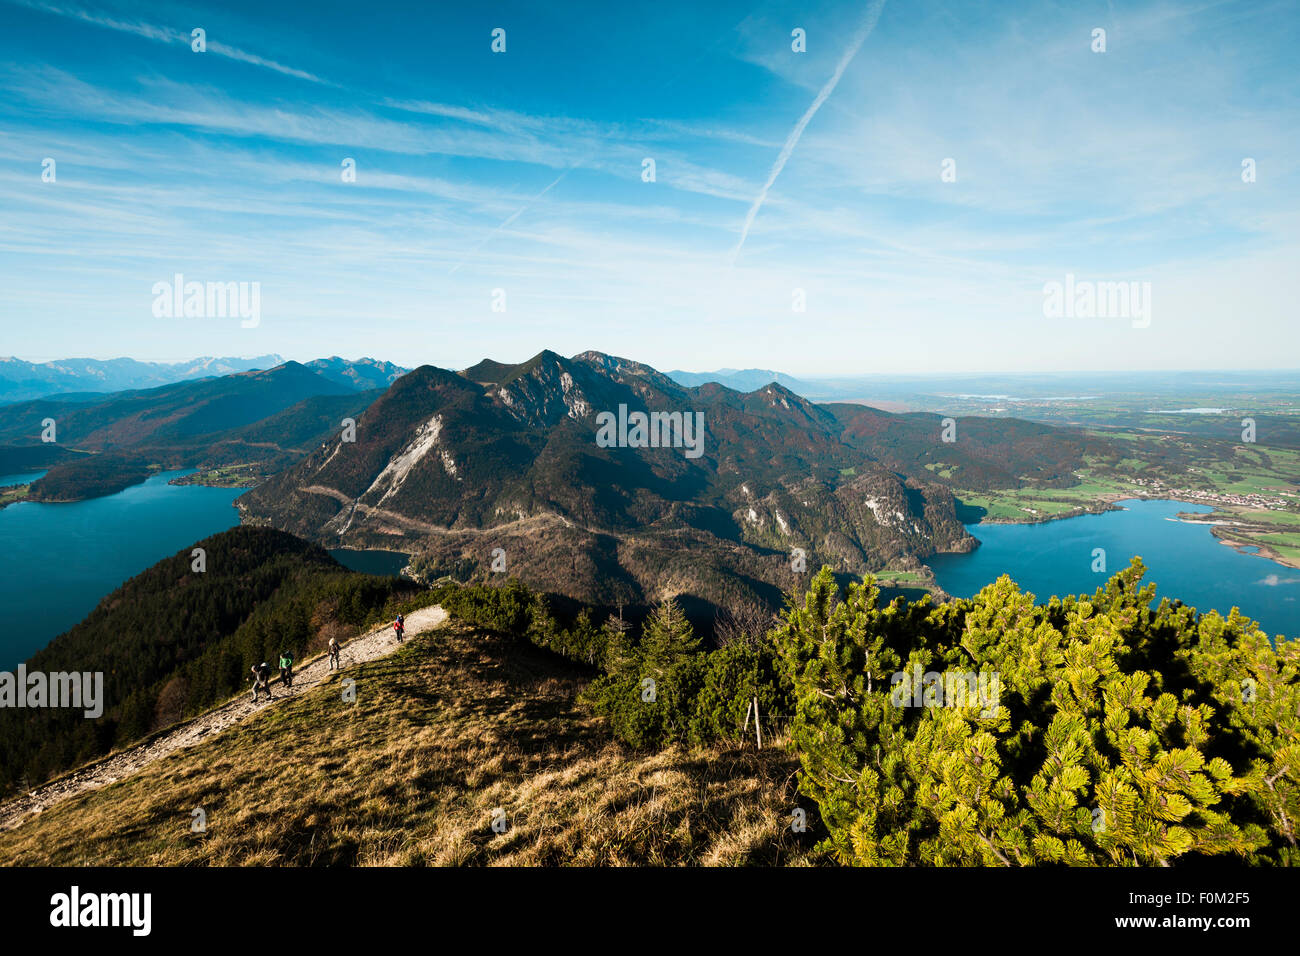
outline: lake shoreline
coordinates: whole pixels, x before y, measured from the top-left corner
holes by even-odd
[[[1211,532],[1218,541],[1248,556],[1263,557],[1287,568],[1300,570],[1300,558],[1293,558],[1279,552],[1266,542],[1251,539],[1249,534],[1242,538],[1230,538],[1227,532],[1223,531],[1221,526],[1212,527]],[[1255,551],[1244,551],[1248,547],[1254,547]],[[1194,524],[1204,524],[1207,522],[1187,522]]]
[[[245,463],[207,468],[193,466],[188,474],[172,479],[168,484],[179,485],[188,485],[217,488],[236,488],[246,490],[256,486],[266,478],[263,474],[249,472],[250,466]]]
[[[1224,516],[1228,514],[1211,503],[1190,501],[1186,499],[1137,493],[1114,493],[1099,495],[1092,506],[1075,509],[1069,512],[1046,515],[1028,515],[1023,518],[1002,518],[982,519],[967,527],[1003,525],[1026,525],[1041,524],[1089,515],[1124,510],[1118,503],[1122,501],[1167,501],[1183,504],[1205,504],[1213,509],[1203,516],[1188,512],[1181,513],[1176,517],[1185,523],[1210,526],[1211,534],[1223,543],[1255,547],[1255,551],[1238,551],[1244,555],[1264,558],[1291,569],[1300,569],[1300,559],[1282,554],[1265,542],[1254,540],[1249,532],[1241,532],[1234,538],[1230,529],[1241,527],[1241,522],[1227,520]]]
[[[1069,511],[1049,514],[1036,514],[1013,518],[999,517],[983,518],[969,526],[1007,525],[1023,525],[1042,524],[1092,514],[1099,514],[1122,509],[1115,506],[1114,502],[1140,497],[1130,494],[1116,494],[1103,495],[1091,504],[1079,506]]]
[[[25,660],[94,611],[99,602],[127,580],[168,557],[191,549],[195,542],[239,524],[232,490],[171,486],[169,480],[185,470],[179,469],[153,474],[146,481],[116,493],[75,502],[31,501],[29,507],[0,510],[0,604],[6,607],[7,632],[0,635],[0,656],[12,664]]]
[[[29,485],[18,484],[0,487],[0,511],[9,505],[22,502],[28,500],[28,491]]]
[[[1156,584],[1158,597],[1180,601],[1204,614],[1214,609],[1225,616],[1235,607],[1254,621],[1271,637],[1300,638],[1300,578],[1291,572],[1295,565],[1266,552],[1261,541],[1229,541],[1221,531],[1238,529],[1209,523],[1225,517],[1208,503],[1162,498],[1125,496],[1123,505],[1079,523],[1009,522],[974,523],[966,526],[982,543],[971,555],[942,554],[928,562],[939,588],[956,598],[970,597],[1005,573],[1025,592],[1037,596],[1091,593],[1138,557],[1146,569],[1144,580]],[[1266,563],[1244,560],[1250,557],[1264,558]]]

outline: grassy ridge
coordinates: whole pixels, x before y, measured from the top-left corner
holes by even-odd
[[[54,807],[20,828],[0,835],[0,865],[112,865],[795,864],[815,862],[816,813],[807,800],[809,832],[792,834],[788,820],[795,805],[795,758],[784,750],[722,745],[688,751],[675,747],[645,756],[612,741],[603,722],[576,701],[588,678],[581,669],[524,643],[456,627],[416,638],[391,657],[347,670],[323,687],[260,714],[214,740],[156,763],[133,777]],[[356,704],[342,701],[341,678],[356,678]],[[497,835],[490,826],[494,809],[504,809],[509,829]],[[195,807],[206,812],[207,833],[189,832]]]

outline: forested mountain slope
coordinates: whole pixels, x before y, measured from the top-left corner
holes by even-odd
[[[796,548],[810,564],[825,560],[844,572],[916,567],[924,555],[974,546],[958,519],[949,485],[959,477],[969,486],[1065,482],[1087,453],[1104,453],[1104,444],[1073,432],[1020,422],[960,420],[955,443],[944,442],[938,415],[894,415],[861,406],[819,406],[775,383],[746,394],[712,383],[688,388],[644,364],[591,351],[568,359],[548,351],[516,366],[487,359],[460,374],[424,365],[400,379],[358,419],[354,442],[342,431],[299,463],[239,499],[246,520],[279,527],[332,546],[393,548],[413,553],[427,574],[487,572],[493,561],[544,589],[599,603],[646,602],[668,591],[715,605],[740,600],[775,601],[795,580]],[[597,441],[605,412],[619,420],[639,413],[676,416],[668,448],[640,442],[629,426],[624,444]],[[697,415],[702,429],[699,447],[688,447]]]

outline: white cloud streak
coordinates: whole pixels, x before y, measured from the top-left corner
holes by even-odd
[[[190,34],[171,27],[162,27],[138,21],[128,21],[98,14],[82,8],[60,6],[40,0],[7,0],[12,4],[115,31],[162,43],[179,43],[189,46],[192,41]],[[218,40],[210,40],[205,47],[209,53],[322,85],[336,85],[313,74],[277,62],[229,45]]]
[[[884,5],[884,0],[875,0],[869,8],[862,24],[838,63],[834,72],[794,127],[781,150],[763,186],[749,209],[736,246],[731,255],[731,262],[734,264],[747,238],[752,225],[770,190],[791,156],[808,124],[832,93],[843,74],[875,27]]]

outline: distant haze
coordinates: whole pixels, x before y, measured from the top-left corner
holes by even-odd
[[[103,393],[150,388],[203,378],[216,377],[253,370],[267,370],[285,363],[284,357],[272,354],[249,358],[221,358],[203,357],[181,362],[143,362],[128,358],[100,359],[74,358],[38,363],[0,357],[0,402],[14,402],[49,396],[65,396],[76,398]],[[333,382],[360,391],[386,387],[406,370],[389,363],[366,358],[351,361],[336,357],[316,359],[306,364]]]

